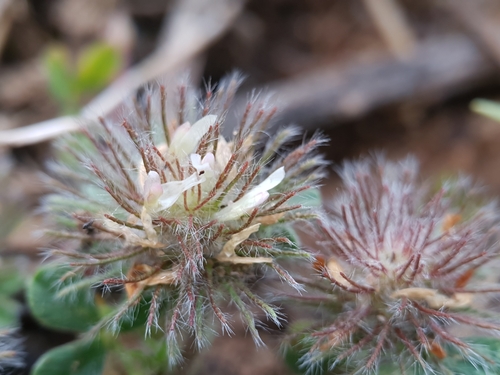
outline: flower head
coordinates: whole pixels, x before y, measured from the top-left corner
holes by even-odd
[[[472,300],[477,293],[500,292],[499,285],[485,285],[473,279],[481,267],[487,265],[498,253],[493,226],[498,221],[491,204],[478,204],[477,189],[466,179],[446,183],[434,193],[417,181],[418,166],[414,158],[408,158],[396,164],[380,157],[346,164],[340,174],[344,183],[344,190],[333,202],[330,212],[322,222],[324,241],[320,242],[326,258],[318,258],[316,266],[325,280],[330,283],[332,297],[340,307],[330,312],[331,325],[316,330],[308,336],[310,350],[302,357],[307,366],[326,360],[333,366],[345,365],[358,372],[375,372],[379,365],[394,363],[402,364],[403,372],[410,367],[418,367],[426,373],[442,373],[442,359],[450,353],[461,353],[472,362],[488,367],[488,360],[481,357],[467,341],[452,334],[447,328],[452,322],[492,331],[500,331],[500,325],[491,319],[482,319],[487,312],[478,312]]]
[[[139,303],[149,303],[148,331],[155,327],[164,330],[173,349],[180,330],[194,335],[199,347],[206,341],[207,317],[211,315],[216,317],[224,329],[230,331],[228,316],[223,312],[223,302],[232,301],[240,311],[255,339],[259,341],[250,304],[260,308],[274,321],[278,316],[274,308],[251,291],[251,283],[261,276],[266,268],[274,269],[286,282],[297,285],[276,260],[279,256],[309,257],[283,235],[291,222],[312,217],[308,209],[288,203],[291,198],[315,185],[322,176],[323,159],[313,155],[322,141],[317,136],[288,153],[283,146],[299,133],[291,127],[277,131],[274,137],[267,137],[264,132],[275,111],[253,98],[247,105],[232,139],[227,140],[220,134],[239,80],[233,76],[214,90],[209,89],[203,98],[197,97],[189,87],[181,85],[172,90],[161,85],[145,90],[145,94],[131,105],[131,113],[115,125],[106,120],[63,142],[64,158],[74,171],[62,166],[53,169],[61,183],[54,182],[62,192],[47,198],[47,209],[60,215],[74,231],[60,234],[82,241],[74,244],[74,252],[55,248],[52,254],[63,255],[84,275],[98,275],[102,286],[123,285],[127,296],[122,306],[107,320],[116,327]],[[159,325],[159,315],[164,315],[168,322],[164,325]]]

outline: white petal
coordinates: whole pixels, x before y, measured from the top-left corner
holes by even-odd
[[[204,180],[203,176],[199,177],[196,172],[184,180],[180,181],[174,181],[166,183],[162,185],[163,190],[163,194],[159,199],[159,209],[163,210],[168,208],[172,206],[179,198],[183,192],[203,182]]]
[[[163,190],[160,177],[158,173],[154,171],[150,171],[147,176],[144,185],[143,194],[146,205],[154,205],[158,200],[162,194]]]
[[[265,191],[261,192],[257,192],[256,194],[247,194],[241,199],[234,203],[229,203],[228,206],[218,212],[214,216],[214,218],[220,221],[227,221],[236,219],[247,213],[252,209],[261,204],[265,202],[269,196],[269,193]]]
[[[269,193],[267,191],[263,191],[261,192],[257,192],[259,193],[250,196],[247,198],[252,198],[252,202],[251,203],[250,201],[249,208],[253,208],[264,203],[268,198],[269,197]]]
[[[208,170],[213,170],[214,162],[214,157],[212,153],[207,153],[202,160],[200,154],[191,154],[190,157],[192,166],[196,169],[198,173],[207,171]]]
[[[174,137],[171,143],[170,152],[175,155],[179,156],[183,156],[188,155],[194,151],[196,146],[212,125],[213,126],[216,122],[217,116],[213,115],[207,115],[199,120],[194,124],[190,128],[184,135],[178,137]]]
[[[285,176],[285,172],[284,167],[281,167],[275,171],[270,175],[261,183],[253,189],[251,190],[254,191],[268,191],[272,189],[278,185],[283,180]]]
[[[206,169],[212,169],[213,171],[215,164],[215,157],[213,153],[209,152],[204,156],[204,158],[202,159],[202,163],[203,165],[207,165],[210,167]]]
[[[171,143],[171,148],[175,145],[179,143],[189,131],[191,128],[191,124],[188,122],[184,123],[178,127],[176,129],[173,135]]]
[[[220,170],[224,170],[231,157],[232,153],[230,145],[228,143],[223,136],[219,136],[218,143],[215,158],[217,165]]]
[[[201,159],[201,155],[197,154],[191,154],[190,157],[191,163],[194,168],[198,170],[199,166],[202,164]]]
[[[261,183],[252,189],[239,200],[235,203],[231,203],[226,207],[214,215],[214,218],[221,221],[227,221],[236,219],[247,213],[252,209],[263,203],[268,199],[269,195],[267,191],[277,186],[285,177],[285,171],[283,167],[281,167],[269,176]]]

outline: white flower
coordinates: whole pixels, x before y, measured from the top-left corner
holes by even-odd
[[[262,204],[268,199],[269,195],[268,191],[276,187],[284,179],[285,175],[284,167],[281,167],[268,176],[264,181],[249,191],[239,200],[235,202],[230,202],[227,207],[226,207],[214,215],[215,218],[220,221],[227,221],[236,219],[247,213],[250,210]]]

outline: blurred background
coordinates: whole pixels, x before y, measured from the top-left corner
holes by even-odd
[[[0,325],[21,325],[30,364],[46,349],[70,340],[70,336],[46,331],[35,324],[23,303],[22,284],[40,260],[36,252],[45,245],[41,232],[44,227],[43,218],[37,214],[38,200],[46,192],[38,177],[51,153],[51,139],[75,128],[86,120],[112,113],[123,96],[133,93],[140,85],[159,77],[190,71],[190,79],[202,89],[207,82],[215,82],[237,69],[246,77],[237,101],[242,103],[254,89],[272,93],[279,107],[278,122],[300,124],[309,135],[318,129],[332,140],[323,151],[334,164],[375,150],[382,151],[393,159],[413,152],[420,158],[425,175],[446,175],[463,171],[487,185],[492,195],[500,194],[500,125],[470,111],[469,104],[475,98],[500,99],[500,1],[490,0],[151,0],[0,0],[0,288]],[[282,374],[288,371],[275,354],[274,331],[267,333],[269,348],[256,351],[251,340],[241,335],[229,342],[222,337],[189,368],[189,373],[238,374]],[[331,179],[322,189],[326,196],[333,194],[336,178],[332,168]],[[121,374],[115,369],[108,369],[106,374]]]

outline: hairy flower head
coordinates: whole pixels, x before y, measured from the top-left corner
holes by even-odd
[[[344,191],[333,200],[330,214],[321,222],[325,240],[320,243],[326,258],[319,258],[316,267],[331,286],[331,293],[340,307],[330,313],[330,325],[316,330],[307,337],[311,348],[303,357],[306,367],[326,359],[333,367],[344,364],[356,372],[374,373],[381,364],[394,363],[400,364],[404,372],[411,368],[428,373],[442,373],[442,360],[451,352],[460,353],[477,365],[488,366],[488,358],[483,358],[468,343],[449,332],[447,326],[454,323],[495,331],[500,331],[500,325],[489,319],[482,319],[487,312],[478,312],[472,301],[475,294],[500,291],[498,285],[485,285],[473,279],[479,269],[498,255],[494,225],[498,222],[491,203],[481,204],[478,200],[476,188],[465,179],[446,183],[434,193],[417,180],[418,167],[414,158],[408,158],[396,164],[380,157],[370,158],[354,163],[346,163],[340,174],[344,183]]]
[[[196,95],[193,89],[182,84],[173,89],[159,85],[148,88],[131,103],[128,114],[116,122],[103,119],[99,125],[93,125],[62,145],[65,165],[53,167],[59,193],[48,197],[46,207],[74,230],[58,233],[63,237],[76,238],[73,251],[54,249],[51,253],[69,258],[73,266],[89,279],[104,286],[124,285],[127,300],[107,321],[116,326],[137,306],[146,302],[149,307],[146,329],[159,328],[165,332],[173,347],[179,330],[193,334],[199,347],[205,342],[207,328],[206,317],[213,314],[226,330],[230,330],[228,318],[220,306],[221,302],[231,300],[240,311],[255,339],[259,341],[250,304],[260,308],[274,321],[279,317],[274,308],[252,292],[251,285],[268,268],[274,270],[286,281],[297,287],[293,279],[277,264],[276,259],[282,256],[307,258],[308,254],[298,249],[285,235],[290,222],[311,217],[311,213],[300,205],[290,203],[291,198],[315,185],[322,176],[323,160],[313,154],[322,140],[316,137],[294,149],[284,145],[299,134],[295,128],[283,128],[270,137],[264,133],[275,110],[254,98],[249,101],[230,140],[221,134],[238,83],[234,76],[220,84],[217,90],[208,89],[203,97]],[[165,315],[167,324],[160,326],[159,317]]]

